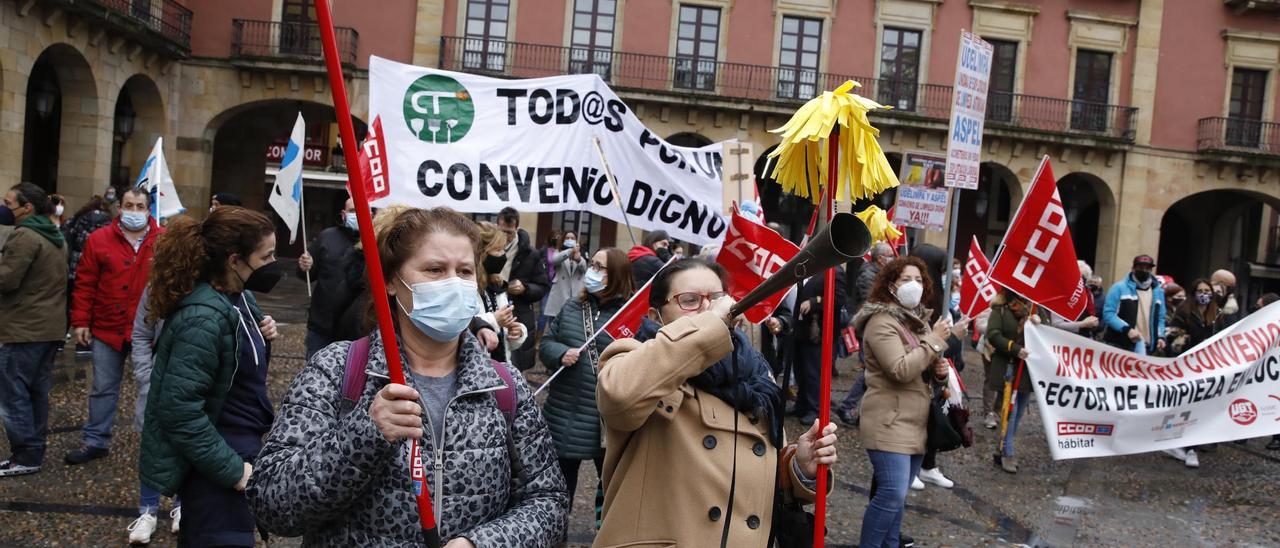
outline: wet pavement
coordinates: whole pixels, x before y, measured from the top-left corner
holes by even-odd
[[[1159,454],[1054,462],[1050,459],[1038,414],[1032,409],[1025,417],[1016,442],[1020,474],[1009,475],[993,465],[994,434],[975,421],[976,446],[940,455],[939,466],[957,485],[949,491],[932,485],[910,494],[902,529],[922,546],[1032,545],[1039,546],[1280,546],[1280,453],[1264,450],[1265,440],[1251,440],[1245,445],[1221,444],[1215,452],[1200,452],[1200,469],[1186,469],[1182,463]],[[62,457],[79,446],[86,407],[88,360],[75,360],[72,347],[59,358],[58,381],[52,393],[49,446],[42,474],[0,480],[0,546],[105,546],[125,544],[127,526],[136,516],[138,434],[131,430],[135,388],[128,375],[123,386],[110,457],[79,466],[63,465]],[[842,428],[835,487],[829,500],[828,546],[855,546],[872,470],[853,430]],[[262,299],[265,309],[280,321],[282,337],[274,345],[269,382],[272,400],[278,402],[302,363],[306,295],[300,282],[287,278],[276,292]],[[584,462],[569,533],[569,546],[589,546],[592,535],[595,474],[591,464]],[[833,397],[838,402],[856,375],[853,361],[840,362]],[[175,546],[165,517],[152,545]],[[963,375],[968,387],[981,387],[980,367],[969,367]],[[802,432],[797,420],[789,417],[787,427],[792,440]],[[528,375],[530,382],[542,383],[546,373],[540,367]],[[273,537],[271,545],[296,546],[298,540]],[[7,443],[0,437],[0,450],[7,454]]]

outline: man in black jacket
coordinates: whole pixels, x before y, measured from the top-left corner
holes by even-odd
[[[797,400],[793,413],[801,418],[801,424],[811,424],[819,413],[819,398],[822,352],[824,348],[834,353],[839,330],[842,326],[840,319],[846,300],[845,272],[843,266],[836,266],[835,271],[835,327],[828,344],[823,344],[821,334],[824,308],[822,300],[828,271],[823,271],[821,275],[811,277],[803,283],[796,299],[792,334],[797,348],[797,355],[793,364],[798,388]]]
[[[354,248],[359,239],[354,202],[348,198],[339,216],[338,224],[321,231],[308,246],[309,253],[305,253],[299,258],[297,275],[303,279],[309,271],[315,285],[310,305],[305,343],[307,359],[330,343],[352,336],[349,329],[342,329],[344,319],[353,314],[358,316],[363,313],[359,306],[352,306],[359,300],[365,286],[363,272],[364,263],[361,252]]]
[[[507,294],[514,307],[515,315],[518,321],[526,326],[536,326],[535,303],[539,303],[548,290],[549,284],[545,261],[531,244],[531,238],[527,232],[519,228],[519,214],[514,208],[508,207],[500,211],[497,223],[498,228],[506,233],[508,242],[504,252],[506,260],[501,275],[507,286]],[[523,345],[513,353],[514,365],[523,372],[533,367],[536,359],[535,337],[528,337]]]

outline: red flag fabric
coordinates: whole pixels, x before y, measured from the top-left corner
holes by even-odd
[[[1088,293],[1081,277],[1066,216],[1047,155],[1042,161],[1027,195],[1010,225],[990,272],[991,281],[1007,288],[1067,319],[1076,320],[1085,312]]]
[[[769,228],[751,221],[735,211],[720,252],[717,256],[717,263],[724,267],[729,276],[728,293],[735,299],[740,300],[782,267],[799,252],[799,247]],[[785,289],[747,310],[744,315],[750,322],[759,324],[770,316],[787,293]]]
[[[367,199],[373,201],[388,196],[390,192],[386,169],[386,148],[380,116],[377,116],[369,126],[367,136],[357,151],[357,156],[362,168]]]
[[[963,282],[961,286],[960,309],[967,317],[973,317],[981,313],[988,308],[997,291],[988,277],[990,266],[978,243],[977,238],[973,237],[963,271]]]
[[[647,284],[634,295],[613,317],[602,329],[613,339],[634,338],[649,307],[649,297],[651,284]]]

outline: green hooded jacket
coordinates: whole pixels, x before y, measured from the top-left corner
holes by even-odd
[[[60,231],[47,217],[31,215],[21,221],[11,233],[0,250],[0,308],[5,314],[5,320],[0,322],[0,344],[63,341],[66,332],[67,258],[65,242]]]

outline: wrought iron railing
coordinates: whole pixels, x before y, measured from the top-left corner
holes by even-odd
[[[125,26],[140,26],[177,45],[183,54],[189,53],[192,18],[192,11],[174,0],[93,0],[77,2],[76,0],[53,0],[53,4],[82,13],[91,14],[112,21],[133,23]]]
[[[946,123],[951,111],[952,87],[897,79],[878,79],[785,67],[733,63],[683,56],[673,57],[598,49],[522,43],[471,37],[441,37],[439,66],[445,69],[517,78],[530,78],[569,74],[595,73],[617,89],[663,91],[745,100],[798,103],[852,79],[862,85],[858,93],[894,108],[887,114],[913,116]],[[992,93],[988,105],[988,124],[1046,131],[1083,134],[1132,141],[1137,108],[1017,94]]]
[[[1280,123],[1266,122],[1244,118],[1211,117],[1200,119],[1198,123],[1197,144],[1197,151],[1224,151],[1271,155],[1280,155]]]
[[[318,61],[323,59],[319,27],[313,23],[306,23],[233,19],[232,28],[231,56],[236,57],[260,59]],[[358,31],[348,27],[335,27],[340,61],[347,64],[356,64],[358,45]]]

